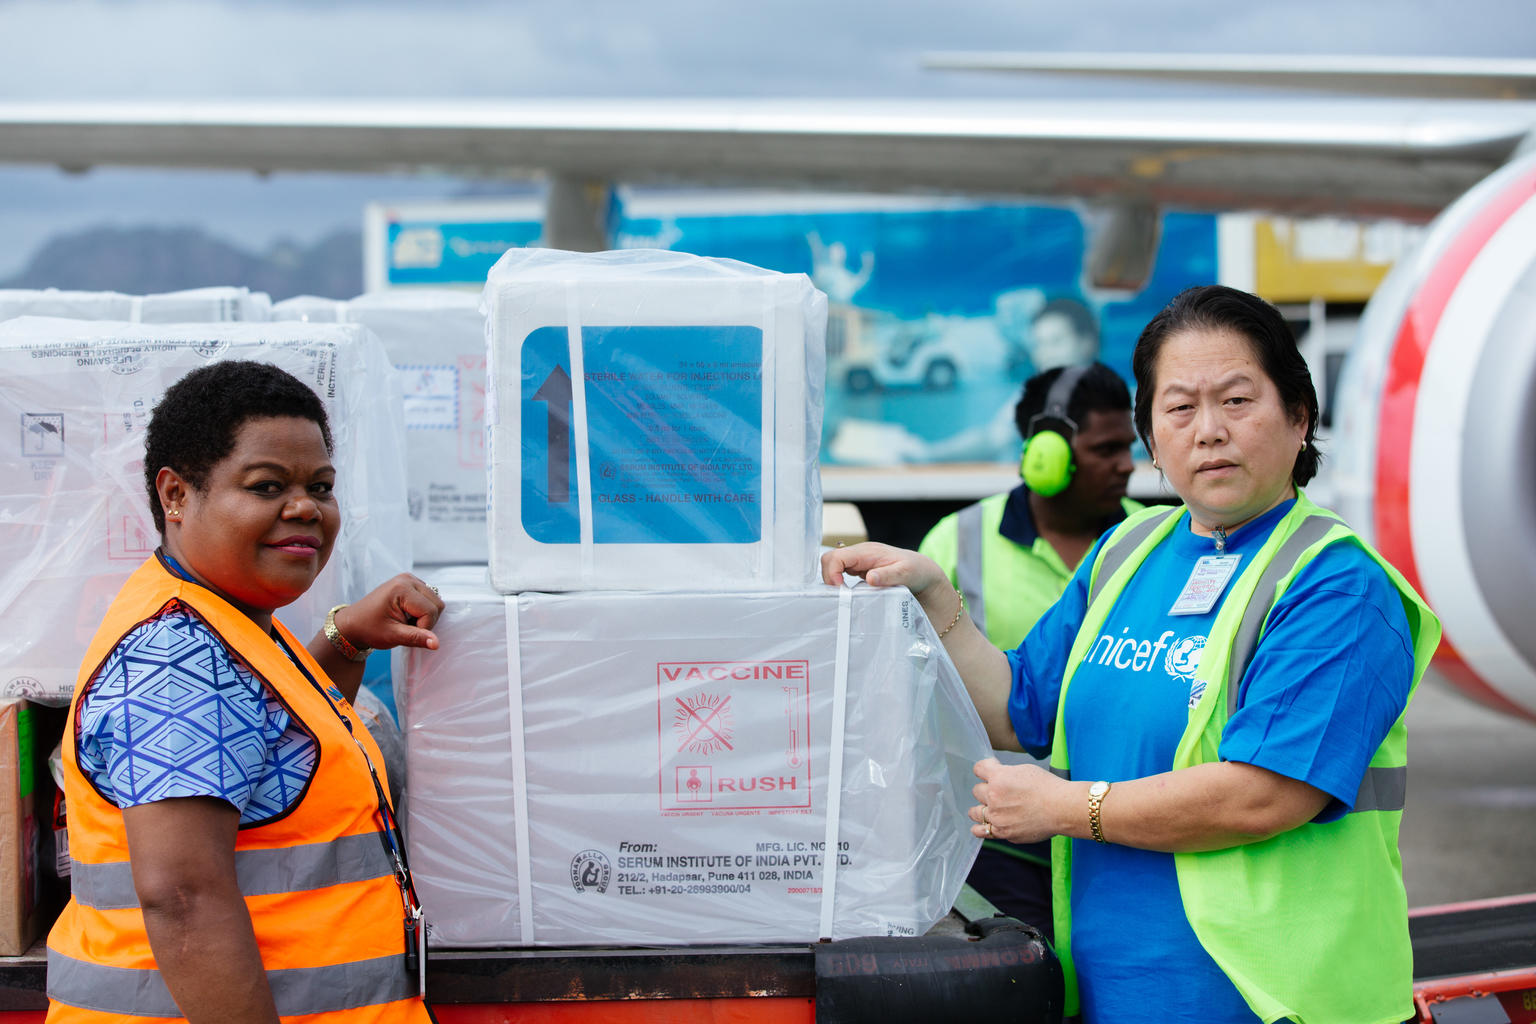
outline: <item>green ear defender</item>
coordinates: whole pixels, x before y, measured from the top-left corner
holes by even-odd
[[[1044,410],[1031,418],[1021,461],[1021,474],[1027,487],[1032,491],[1046,497],[1058,494],[1069,486],[1076,468],[1072,456],[1071,439],[1077,429],[1076,423],[1067,416],[1067,408],[1078,384],[1089,367],[1080,366],[1064,369],[1048,392]]]

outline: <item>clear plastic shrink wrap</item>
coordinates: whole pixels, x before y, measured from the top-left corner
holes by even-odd
[[[268,320],[271,303],[266,293],[252,292],[243,287],[210,287],[175,292],[138,296],[112,292],[0,289],[0,320],[29,316],[65,317],[75,319],[155,323],[192,322],[263,322]]]
[[[153,409],[169,386],[189,371],[219,359],[253,359],[281,366],[314,388],[326,405],[335,443],[334,461],[344,521],[329,563],[308,593],[277,616],[307,641],[331,605],[354,599],[411,564],[406,508],[399,390],[382,346],[359,325],[185,323],[159,326],[24,317],[0,324],[0,421],[15,425],[9,444],[0,437],[0,621],[0,694],[67,703],[87,644],[122,582],[158,545],[143,481],[143,434]]]
[[[299,295],[273,303],[269,318],[274,321],[287,322],[293,321],[323,323],[345,322],[347,301],[309,295]]]
[[[820,937],[921,934],[949,910],[980,845],[968,831],[972,764],[989,753],[982,725],[920,606],[905,589],[817,587],[796,592],[527,594],[500,597],[484,583],[484,567],[429,570],[448,606],[437,627],[442,649],[397,654],[411,799],[406,823],[410,859],[435,947],[808,942]]]
[[[347,302],[302,297],[275,304],[272,319],[355,322],[365,325],[379,338],[400,374],[404,395],[409,510],[413,529],[413,551],[417,564],[485,563],[489,557],[486,530],[485,397],[485,329],[477,292],[408,289],[366,294]]]
[[[492,268],[484,291],[489,362],[490,575],[497,590],[744,590],[800,587],[814,581],[820,514],[819,449],[825,367],[826,299],[805,276],[774,273],[741,263],[658,250],[581,253],[515,248]]]

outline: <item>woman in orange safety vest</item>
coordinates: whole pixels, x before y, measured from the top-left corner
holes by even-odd
[[[88,649],[75,690],[63,752],[73,895],[48,940],[49,1022],[120,1021],[147,1017],[226,1022],[331,1021],[425,1022],[430,1019],[418,986],[419,911],[384,779],[381,754],[352,708],[369,648],[438,647],[431,629],[444,605],[433,590],[407,573],[327,615],[325,628],[304,645],[272,615],[307,591],[326,562],[340,527],[329,425],[319,397],[296,378],[267,364],[229,361],[197,369],[169,389],[155,411],[146,436],[145,484],[162,545],[125,583]]]

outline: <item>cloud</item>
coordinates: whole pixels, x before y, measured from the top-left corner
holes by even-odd
[[[1061,91],[1058,85],[1023,76],[932,73],[920,68],[920,54],[935,49],[1145,50],[1211,52],[1443,53],[1518,56],[1536,52],[1536,20],[1528,15],[1528,0],[1470,0],[1455,6],[1427,2],[1385,5],[1373,0],[1294,0],[1290,4],[1238,5],[1210,0],[1103,0],[1089,7],[994,0],[885,0],[880,6],[807,0],[705,4],[696,0],[533,0],[517,4],[446,0],[429,5],[393,0],[202,2],[187,0],[14,0],[0,5],[0,98],[357,97],[743,95],[1026,95]]]

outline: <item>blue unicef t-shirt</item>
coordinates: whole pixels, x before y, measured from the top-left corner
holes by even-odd
[[[1372,755],[1406,706],[1413,675],[1412,639],[1400,597],[1384,571],[1356,544],[1337,542],[1306,566],[1277,602],[1239,689],[1239,704],[1224,730],[1218,753],[1223,760],[1248,763],[1310,784],[1333,797],[1317,820],[1332,821],[1350,809]],[[1198,558],[1216,553],[1212,538],[1191,533],[1187,516],[1148,557],[1120,596],[1071,683],[1063,713],[1074,778],[1115,782],[1168,772],[1195,693],[1193,674],[1220,602],[1206,614],[1169,615]],[[1114,844],[1112,831],[1107,844],[1073,840],[1072,943],[1086,1024],[1143,1018],[1152,1006],[1160,1023],[1250,1022],[1258,1019],[1198,941],[1185,916],[1172,855]],[[1009,713],[1024,749],[1043,757],[1051,747],[1061,679],[1073,640],[1084,618],[1088,580],[1102,537],[1057,602],[1009,657],[1014,674]],[[1288,501],[1229,535],[1225,550],[1243,557],[1226,586],[1235,581],[1294,502]]]

